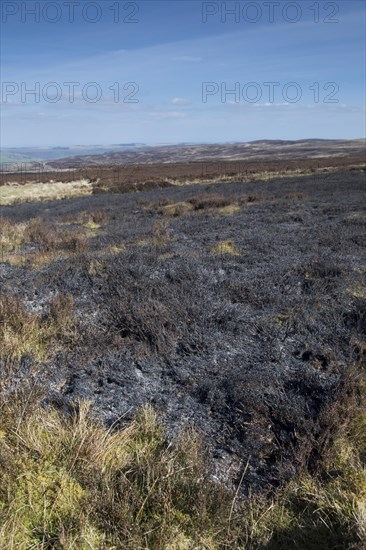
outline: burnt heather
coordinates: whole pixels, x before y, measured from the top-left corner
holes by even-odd
[[[43,388],[43,402],[66,411],[78,399],[92,401],[92,407],[107,425],[125,425],[142,405],[150,403],[163,420],[170,438],[184,425],[193,425],[203,436],[212,460],[214,476],[237,485],[247,464],[241,486],[243,493],[277,487],[303,468],[313,470],[332,429],[330,410],[345,390],[345,376],[353,366],[365,360],[366,306],[365,172],[356,170],[264,182],[179,186],[136,193],[100,194],[62,201],[21,204],[0,209],[3,232],[0,272],[2,325],[13,332],[2,352],[2,372],[9,375],[2,391],[9,395],[26,380],[33,379]],[[21,340],[15,313],[38,334],[31,341]]]

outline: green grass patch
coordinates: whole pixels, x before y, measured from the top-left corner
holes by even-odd
[[[332,411],[338,421],[343,417],[342,427],[325,454],[318,470],[314,474],[304,471],[270,496],[265,494],[241,498],[240,485],[232,491],[210,478],[210,467],[201,438],[191,429],[185,429],[173,440],[167,441],[164,427],[150,406],[143,409],[121,429],[106,429],[93,415],[87,402],[76,404],[67,415],[44,407],[24,396],[9,400],[0,395],[0,548],[12,550],[26,550],[30,548],[83,549],[103,550],[148,548],[154,550],[171,550],[192,549],[213,550],[238,548],[259,549],[308,549],[363,548],[366,540],[366,482],[365,463],[366,453],[364,391],[362,385]]]

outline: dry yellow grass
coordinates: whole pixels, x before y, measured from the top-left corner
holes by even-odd
[[[190,212],[193,210],[193,206],[190,203],[182,201],[184,202],[179,202],[171,204],[166,205],[161,207],[161,211],[166,215],[173,217],[176,217],[188,214]]]
[[[60,251],[49,251],[47,252],[32,252],[22,253],[18,252],[8,253],[3,253],[0,257],[0,262],[6,263],[10,265],[19,267],[40,268],[44,267],[57,260],[60,260],[69,258],[74,255],[72,252]]]
[[[5,218],[0,218],[0,261],[13,265],[19,266],[40,267],[48,264],[56,259],[67,258],[77,253],[86,253],[89,247],[88,238],[93,237],[97,234],[96,230],[85,227],[84,226],[75,230],[65,230],[62,226],[50,225],[39,218],[32,219],[25,223],[15,223]],[[32,245],[28,249],[26,245]]]
[[[49,304],[49,310],[46,316],[42,316],[32,311],[27,310],[23,302],[18,297],[2,293],[0,297],[0,359],[4,364],[10,361],[19,360],[25,354],[31,356],[36,363],[45,359],[51,348],[62,346],[64,337],[73,336],[75,328],[73,312],[73,301],[71,296],[60,294],[54,297]]]
[[[169,225],[167,220],[159,220],[154,223],[152,230],[152,244],[155,246],[165,246],[170,243],[171,239],[169,232]]]
[[[149,239],[145,238],[146,239],[141,239],[134,241],[133,240],[130,244],[130,246],[145,247],[149,246],[151,243]]]
[[[246,183],[256,181],[269,181],[273,179],[298,177],[302,177],[322,173],[330,173],[342,170],[344,168],[335,166],[336,167],[327,167],[317,168],[313,170],[309,169],[303,169],[271,171],[262,171],[254,172],[248,175],[240,173],[233,175],[222,174],[204,178],[189,178],[185,180],[173,178],[165,178],[165,181],[171,185],[176,186],[182,186],[196,184],[205,184],[203,185],[225,182],[239,182]],[[352,167],[361,169],[364,165],[352,165]]]
[[[347,289],[349,290],[348,291],[353,297],[358,298],[362,298],[362,299],[366,298],[366,286],[360,282]]]
[[[240,211],[240,206],[236,204],[232,204],[232,205],[225,206],[218,209],[218,212],[223,215],[232,215]]]
[[[18,249],[21,245],[24,240],[27,227],[27,223],[18,223],[20,224],[13,223],[5,218],[0,218],[0,248],[3,253],[11,252]]]
[[[99,256],[114,255],[120,254],[121,253],[126,252],[127,248],[125,244],[122,243],[118,245],[112,245],[107,247],[100,252],[99,251]]]
[[[36,183],[29,183],[22,185],[5,185],[0,187],[0,206],[11,205],[27,202],[31,202],[53,200],[58,200],[68,198],[73,198],[92,194],[92,184],[86,179],[69,182]]]
[[[211,252],[214,254],[225,255],[225,254],[238,256],[241,254],[240,253],[236,248],[232,240],[228,240],[226,241],[222,241],[218,243],[211,248]]]
[[[175,257],[175,254],[173,253],[168,253],[170,252],[158,255],[158,257],[159,259],[164,261],[165,260],[171,259]]]
[[[62,219],[60,223],[63,225],[80,225],[91,230],[99,229],[100,228],[107,223],[109,219],[109,215],[107,211],[103,210],[89,209],[91,210],[80,212],[76,217],[68,216]]]

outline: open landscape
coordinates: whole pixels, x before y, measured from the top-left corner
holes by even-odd
[[[318,1],[90,0],[13,0],[0,4],[0,550],[366,550],[366,4],[357,0]]]
[[[135,187],[122,180],[102,190],[96,184],[88,194],[66,195],[68,200],[26,199],[1,206],[1,385],[1,475],[12,483],[0,495],[2,522],[0,537],[3,548],[205,548],[316,548],[321,540],[321,548],[363,548],[366,541],[365,504],[365,393],[366,329],[365,168],[360,155],[337,167],[330,158],[324,160],[325,170],[263,178],[261,161],[238,182],[233,176],[221,182],[188,180],[192,165],[185,166],[185,182],[152,182],[151,173]],[[4,177],[1,191],[11,186],[14,174]],[[18,188],[39,187],[40,183],[28,181]]]
[[[357,140],[331,140],[267,141],[237,144],[161,147],[151,147],[141,152],[111,152],[94,156],[84,155],[28,165],[20,164],[16,167],[4,164],[0,173],[0,205],[8,205],[35,200],[48,200],[105,193],[125,193],[131,191],[141,191],[192,184],[227,182],[247,182],[270,180],[282,177],[296,177],[331,173],[343,168],[347,170],[363,170],[365,166],[365,139]]]

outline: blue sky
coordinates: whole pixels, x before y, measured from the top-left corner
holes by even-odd
[[[137,2],[106,0],[2,1],[1,44],[1,112],[1,143],[3,147],[125,143],[130,142],[158,143],[247,141],[256,139],[353,138],[365,137],[365,1],[349,0],[336,2],[300,0],[296,2],[242,2],[161,1],[149,0]]]

